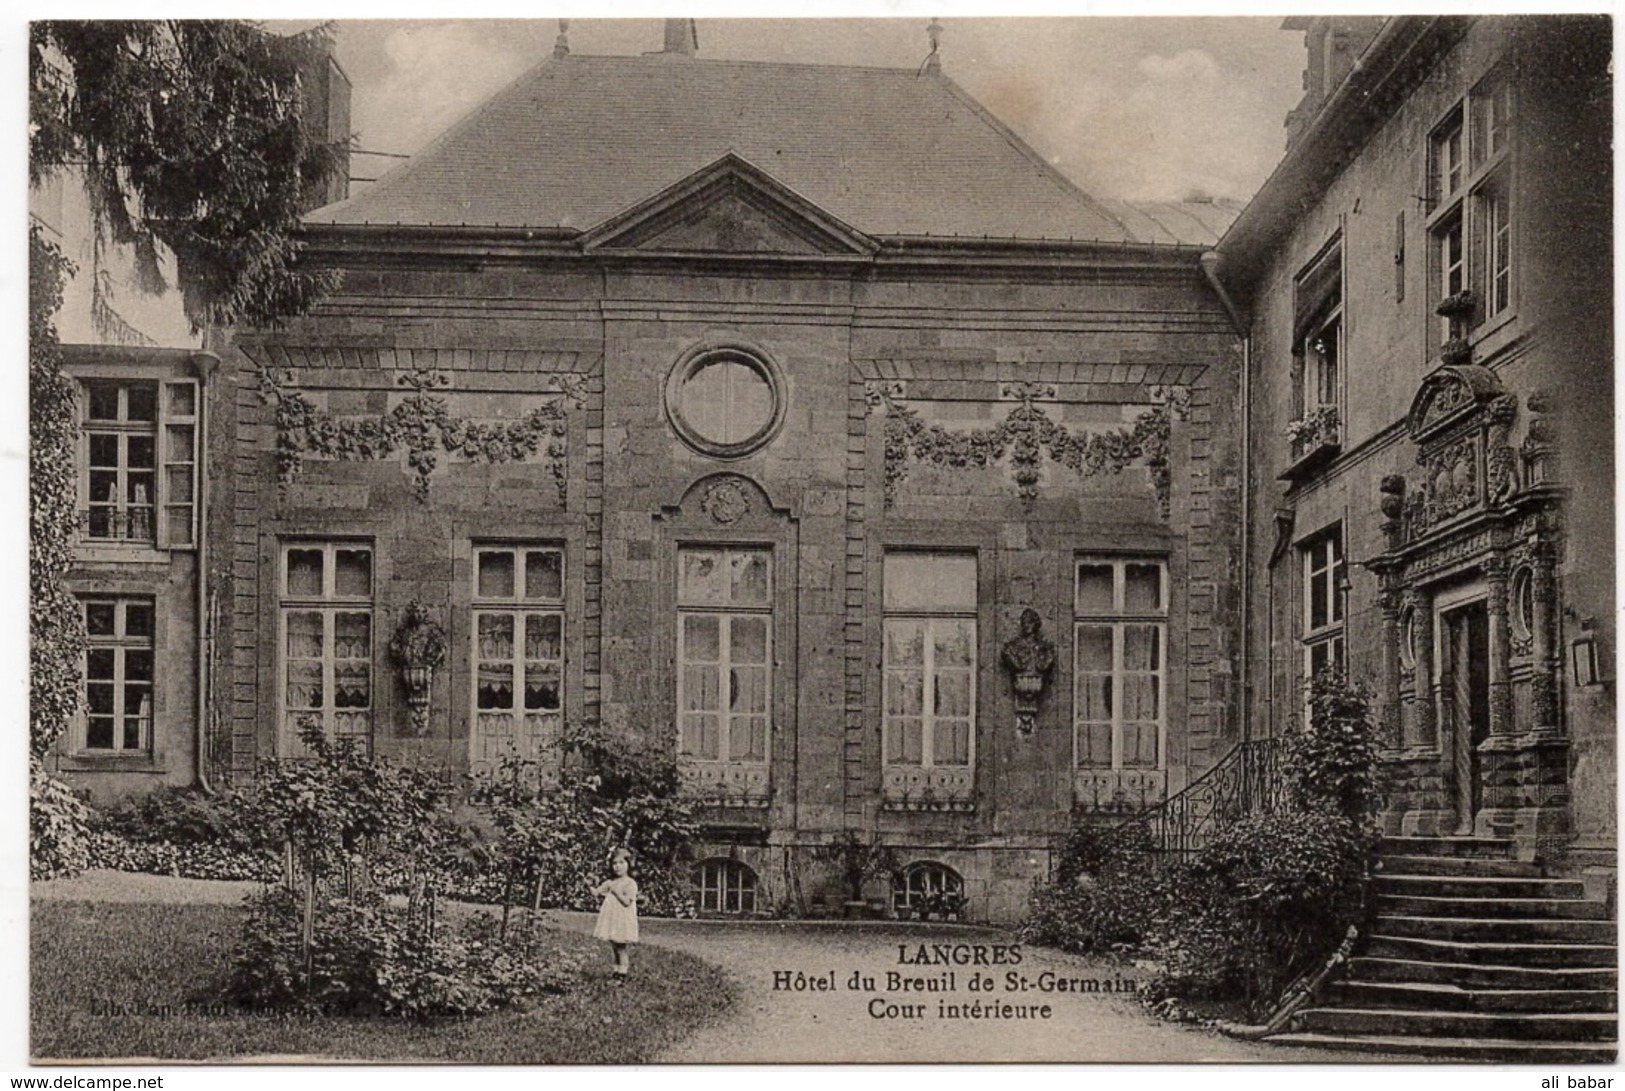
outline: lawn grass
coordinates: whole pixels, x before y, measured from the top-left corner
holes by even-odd
[[[553,938],[562,947],[592,947],[592,971],[570,993],[543,998],[533,1010],[427,1024],[384,1018],[300,1017],[216,1009],[218,995],[243,913],[237,906],[115,904],[36,900],[31,911],[31,1052],[35,1060],[109,1058],[184,1060],[306,1057],[384,1061],[455,1061],[473,1063],[631,1064],[648,1062],[694,1029],[720,1018],[737,999],[721,969],[679,952],[644,945],[635,956],[636,977],[625,987],[615,986],[603,946],[583,935],[558,930]]]

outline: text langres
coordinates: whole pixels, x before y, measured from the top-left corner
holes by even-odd
[[[903,965],[962,966],[1013,966],[1022,964],[1021,945],[954,943],[950,944],[899,944],[897,964]]]

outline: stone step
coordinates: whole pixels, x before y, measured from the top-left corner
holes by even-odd
[[[1487,918],[1558,919],[1599,921],[1613,919],[1605,902],[1574,899],[1498,897],[1443,897],[1382,893],[1376,899],[1377,911],[1386,915],[1483,919]]]
[[[1349,1035],[1295,1032],[1273,1036],[1265,1040],[1274,1044],[1360,1052],[1372,1054],[1396,1053],[1463,1061],[1527,1063],[1588,1063],[1611,1064],[1616,1060],[1617,1046],[1612,1043],[1572,1042],[1440,1037],[1405,1037],[1394,1035]],[[1288,1051],[1281,1059],[1290,1061],[1292,1054]]]
[[[1373,957],[1497,966],[1566,967],[1617,967],[1618,947],[1611,944],[1478,942],[1380,934],[1373,934],[1364,953]]]
[[[1292,1017],[1292,1029],[1320,1033],[1560,1041],[1567,1042],[1599,1041],[1614,1042],[1618,1036],[1618,1021],[1616,1013],[1513,1013],[1355,1008],[1308,1008]]]
[[[1577,880],[1459,875],[1403,875],[1379,873],[1375,876],[1375,889],[1380,894],[1438,897],[1462,897],[1480,899],[1503,898],[1530,898],[1576,900],[1584,897],[1584,884]]]
[[[1449,984],[1468,989],[1592,990],[1617,988],[1617,969],[1612,965],[1605,967],[1538,967],[1450,962],[1362,956],[1350,959],[1347,979],[1374,982],[1416,982]]]
[[[1587,1012],[1600,1013],[1617,1012],[1617,991],[1611,988],[1589,989],[1497,989],[1463,988],[1454,984],[1410,982],[1376,982],[1345,980],[1326,987],[1326,1004],[1369,1009],[1415,1009],[1441,1011],[1568,1013]]]
[[[1432,856],[1463,858],[1510,859],[1515,843],[1509,839],[1479,838],[1468,836],[1423,837],[1385,836],[1380,840],[1378,852],[1383,855]]]
[[[1378,877],[1397,876],[1456,876],[1541,878],[1544,874],[1540,866],[1531,862],[1494,859],[1460,858],[1422,855],[1379,855],[1377,859]]]
[[[1554,944],[1616,944],[1617,929],[1614,920],[1576,920],[1529,918],[1484,918],[1480,919],[1430,916],[1407,916],[1379,913],[1372,922],[1372,931],[1387,936],[1409,936],[1468,942],[1502,942],[1513,944],[1549,943]]]

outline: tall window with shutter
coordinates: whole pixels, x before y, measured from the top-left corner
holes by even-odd
[[[1310,677],[1327,668],[1343,670],[1345,666],[1344,641],[1344,585],[1346,577],[1341,526],[1331,527],[1300,546],[1302,570],[1302,635],[1304,674]]]
[[[198,388],[195,381],[134,381],[91,379],[84,381],[83,392],[80,531],[84,541],[125,543],[163,548],[191,548],[196,541]]]
[[[1429,143],[1429,234],[1432,241],[1431,279],[1441,342],[1470,337],[1473,331],[1511,312],[1515,299],[1515,241],[1512,211],[1512,121],[1514,105],[1511,79],[1496,72],[1481,82],[1464,100],[1455,105],[1434,130]]]
[[[1299,423],[1295,430],[1293,458],[1299,457],[1323,444],[1338,443],[1341,436],[1343,392],[1345,382],[1342,244],[1340,236],[1331,240],[1294,280],[1294,334],[1292,348],[1294,359],[1294,411]]]

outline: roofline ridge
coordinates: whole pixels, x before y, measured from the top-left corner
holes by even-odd
[[[677,63],[808,69],[825,70],[832,69],[873,73],[885,73],[911,77],[919,75],[915,69],[906,67],[846,64],[833,64],[804,61],[785,61],[695,56],[682,56]],[[668,61],[654,61],[655,58],[669,57],[661,50],[643,54],[586,54],[573,52],[560,60],[564,62],[609,60],[645,63],[672,63]]]
[[[957,100],[967,105],[987,124],[1003,137],[1010,145],[1038,168],[1040,172],[1065,192],[1077,198],[1108,221],[1117,225],[1124,233],[1126,239],[1134,239],[1134,234],[1125,223],[1103,206],[1099,199],[1085,191],[1042,157],[1012,129],[948,76],[939,74],[934,77]]]

